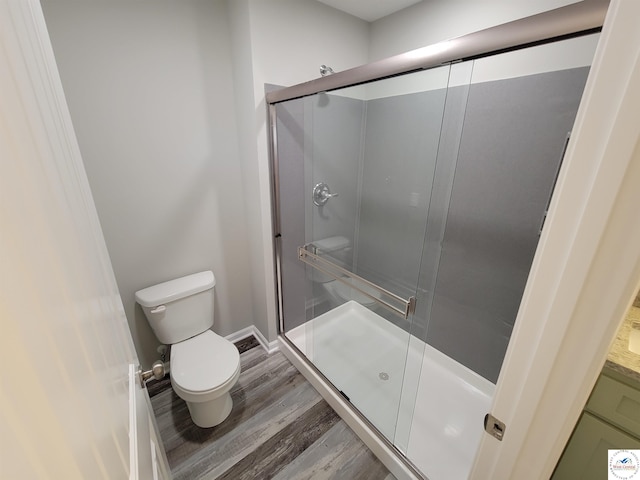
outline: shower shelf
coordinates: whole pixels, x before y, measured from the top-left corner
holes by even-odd
[[[401,297],[345,269],[318,255],[316,247],[312,244],[307,244],[298,248],[298,259],[319,271],[344,283],[355,290],[373,300],[389,311],[406,319],[415,311],[416,298],[412,296],[407,299]],[[372,294],[365,286],[380,294],[382,298]],[[390,299],[390,302],[382,299]]]

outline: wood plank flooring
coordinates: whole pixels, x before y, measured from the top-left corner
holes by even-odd
[[[231,394],[234,404],[231,414],[221,425],[208,429],[199,428],[192,423],[185,402],[174,393],[167,378],[150,384],[149,393],[172,473],[176,480],[189,479],[253,480],[258,479],[293,480],[313,479],[376,480],[390,480],[395,478],[338,416],[280,351],[270,355],[251,337],[236,344],[241,354],[241,375]]]

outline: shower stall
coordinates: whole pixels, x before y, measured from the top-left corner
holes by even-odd
[[[467,478],[478,446],[525,286],[598,39],[598,26],[591,23],[572,24],[543,38],[527,37],[523,31],[535,31],[541,20],[530,18],[508,28],[499,27],[465,37],[461,45],[441,44],[423,50],[420,65],[399,57],[274,92],[267,95],[270,110],[277,277],[281,336],[343,399],[349,410],[369,425],[413,472],[433,480]],[[478,49],[502,35],[510,36],[482,52]],[[500,439],[503,431],[496,424],[491,433]]]

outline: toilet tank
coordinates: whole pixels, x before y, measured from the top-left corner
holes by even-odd
[[[172,280],[140,290],[135,293],[136,300],[141,306],[152,329],[159,340],[166,344],[174,344],[192,337],[205,331],[213,326],[214,300],[213,289],[215,285],[215,279],[212,271],[206,271]]]

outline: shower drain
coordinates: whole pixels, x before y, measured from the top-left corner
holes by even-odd
[[[384,381],[388,380],[389,378],[389,374],[385,372],[380,372],[379,374],[379,378]]]

